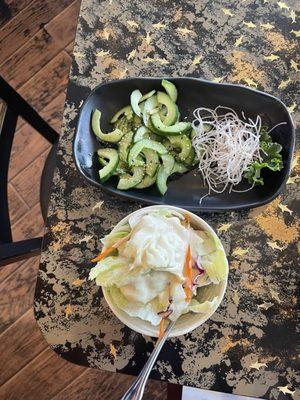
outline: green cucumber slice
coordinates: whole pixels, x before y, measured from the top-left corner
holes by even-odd
[[[142,97],[142,93],[137,89],[131,93],[130,99],[131,105],[131,106],[133,110],[136,115],[141,116],[141,110],[139,106],[139,102],[141,101]]]
[[[175,161],[171,174],[178,173],[182,174],[188,171],[189,170],[184,164],[180,163],[179,163]]]
[[[121,175],[126,173],[127,171],[127,163],[126,163],[121,160],[120,159],[116,169],[113,174],[114,175]],[[102,166],[106,166],[108,163],[108,161],[106,159],[99,157],[99,161]]]
[[[177,101],[178,93],[176,86],[171,82],[167,80],[162,80],[161,84],[166,91],[169,96],[173,102],[175,102]]]
[[[143,126],[142,126],[138,128],[134,136],[133,141],[135,143],[140,140],[145,139],[150,139],[150,134],[149,136],[150,131],[147,127]]]
[[[133,165],[138,155],[145,149],[149,149],[153,150],[162,155],[167,153],[167,149],[160,143],[152,140],[150,139],[142,139],[134,144],[130,150],[128,156],[128,162],[129,166]]]
[[[169,154],[164,154],[166,155],[161,155],[162,163],[158,170],[156,182],[159,192],[163,195],[166,193],[167,189],[167,180],[170,175],[171,175],[174,165],[175,162],[174,157]]]
[[[180,161],[184,161],[189,155],[191,151],[192,145],[192,144],[189,138],[185,135],[179,135],[177,136],[171,136],[168,138],[173,147],[174,147],[180,150],[180,151],[177,155],[178,160]]]
[[[121,130],[117,129],[109,133],[103,133],[100,126],[101,115],[101,111],[97,109],[95,109],[92,113],[92,118],[91,122],[93,133],[101,140],[106,142],[115,143],[119,142],[122,137],[124,134]]]
[[[188,156],[183,162],[187,167],[191,167],[195,165],[197,162],[197,160],[194,148],[192,147]]]
[[[139,102],[141,103],[146,100],[152,96],[156,93],[156,90],[153,90],[143,95]]]
[[[114,128],[117,129],[121,130],[123,133],[124,134],[132,130],[132,125],[131,121],[126,118],[126,116],[124,116],[120,118],[114,123]]]
[[[145,163],[146,165],[145,170],[146,174],[152,177],[156,174],[157,170],[158,167],[160,163],[159,161],[159,157],[157,152],[151,149],[144,148],[142,151],[145,157]]]
[[[136,158],[133,164],[135,166],[145,166],[145,161],[141,155],[140,153]]]
[[[135,114],[133,117],[132,126],[133,124],[133,129],[135,130],[142,126],[142,118],[138,116]]]
[[[169,126],[174,124],[177,120],[178,114],[178,110],[177,106],[166,93],[162,92],[158,92],[157,95],[157,102],[163,105],[167,108],[167,113],[164,119],[162,119],[164,125]]]
[[[104,167],[99,170],[99,175],[101,182],[104,182],[110,178],[116,170],[119,162],[119,157],[118,153],[116,149],[106,148],[102,148],[104,149],[99,149],[97,152],[99,159],[101,163],[100,159],[104,159],[108,160],[108,163]]]
[[[149,127],[150,118],[150,114],[152,110],[156,108],[158,105],[157,99],[156,95],[153,95],[145,101],[145,103],[143,111],[143,121],[145,126],[151,129],[151,127]]]
[[[170,136],[179,135],[185,132],[190,129],[191,125],[189,122],[179,122],[173,125],[169,126],[164,125],[160,118],[158,113],[151,115],[150,119],[155,130],[155,133],[157,133],[161,135],[168,135]]]
[[[136,184],[135,188],[140,189],[144,189],[149,187],[153,185],[156,181],[156,174],[153,176],[145,175],[141,182],[137,185]]]
[[[135,166],[133,167],[132,168],[132,174],[133,175],[129,174],[122,175],[118,183],[117,188],[118,189],[123,190],[127,190],[139,184],[142,180],[144,176],[144,167]]]
[[[114,123],[123,115],[125,115],[127,119],[128,120],[132,119],[133,115],[133,111],[130,105],[127,105],[119,110],[112,118],[110,122],[113,124]]]
[[[119,143],[118,152],[119,152],[119,156],[122,161],[127,162],[128,155],[130,147],[132,143],[134,133],[131,131],[130,131],[123,136]]]

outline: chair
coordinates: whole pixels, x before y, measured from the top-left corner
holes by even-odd
[[[41,209],[44,221],[46,217],[51,188],[52,179],[55,166],[56,150],[59,136],[56,131],[45,122],[40,116],[0,75],[0,266],[2,266],[31,257],[40,253],[42,242],[42,238],[40,237],[14,242],[12,240],[11,224],[10,223],[8,199],[8,174],[10,155],[18,117],[22,117],[27,122],[41,135],[53,145],[46,160],[42,175],[40,193],[40,199]]]

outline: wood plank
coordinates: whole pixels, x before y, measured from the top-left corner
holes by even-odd
[[[100,400],[119,400],[128,388],[132,382],[133,378],[125,375],[109,372],[89,369],[61,391],[52,400]],[[148,380],[143,398],[145,400],[165,400],[167,397],[167,384],[165,383],[152,380]]]
[[[15,241],[42,236],[44,229],[44,222],[41,214],[40,207],[39,203],[32,208],[20,219],[13,225],[12,230],[13,236],[13,240]]]
[[[0,337],[0,352],[1,356],[0,371],[0,385],[4,384],[5,382],[19,371],[28,363],[40,353],[49,346],[44,339],[36,323],[32,307],[16,321],[5,330]]]
[[[60,134],[61,127],[64,109],[65,100],[66,96],[66,91],[63,91],[48,104],[40,113],[41,117],[50,125],[55,129],[58,134]]]
[[[2,2],[1,1],[0,18],[0,26],[4,26],[5,23],[12,19],[24,8],[30,3],[33,1],[31,0],[7,0]]]
[[[7,400],[27,400],[31,399],[46,400],[50,399],[77,377],[80,373],[84,371],[84,368],[68,362],[57,355],[54,351],[48,348],[41,353],[9,380],[0,388],[0,398]]]
[[[0,284],[10,275],[14,273],[25,261],[24,260],[22,261],[10,264],[7,265],[0,268]]]
[[[59,51],[64,49],[73,39],[74,41],[78,14],[79,13],[80,1],[77,0],[68,7],[48,23],[44,28],[39,31],[27,42],[0,65],[1,74],[16,90],[21,86],[52,59]]]
[[[42,110],[38,110],[42,118],[47,122],[55,129],[57,133],[60,133],[61,124],[63,115],[65,99],[66,95],[66,91],[64,90],[43,109]],[[17,132],[27,123],[21,118],[19,118],[17,123],[16,132]],[[61,90],[66,89],[62,87]]]
[[[73,53],[74,43],[74,41],[73,41],[70,43],[65,47],[65,51],[72,57]]]
[[[48,149],[35,159],[28,167],[23,170],[11,181],[14,187],[19,195],[27,205],[28,207],[32,207],[40,201],[40,185],[41,177],[43,169],[49,151]]]
[[[64,91],[67,85],[71,59],[69,55],[63,50],[48,63],[25,84],[17,91],[38,111],[43,109],[63,91]]]
[[[11,225],[13,224],[27,212],[29,208],[22,198],[20,196],[17,191],[10,182],[8,185],[8,196],[9,210]]]
[[[42,26],[46,24],[68,6],[73,0],[62,0],[58,1],[48,0],[34,0],[11,20],[0,29],[0,63],[2,63],[33,36]]]
[[[15,321],[29,309],[33,306],[33,298],[39,264],[39,256],[27,260],[12,274],[7,277],[0,285],[0,291],[1,295],[0,300],[0,332],[2,332],[11,324]]]
[[[48,23],[45,27],[46,30],[60,47],[63,48],[67,46],[70,42],[74,41],[77,25],[77,21],[79,13],[80,8],[81,0],[75,0],[72,4]]]
[[[30,126],[26,124],[16,133],[14,139],[10,158],[9,171],[9,180],[13,179],[17,174],[25,168],[36,158],[43,152],[51,147],[50,143],[40,135]]]
[[[32,162],[41,154],[52,146],[38,133],[24,121],[19,125],[20,129],[15,133],[10,160],[9,171],[9,180],[11,180]],[[62,92],[57,96],[41,111],[40,115],[59,133],[61,125],[64,107],[65,97],[65,92]]]

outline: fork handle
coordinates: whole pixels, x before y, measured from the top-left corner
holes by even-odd
[[[162,337],[157,341],[152,353],[147,361],[145,365],[136,379],[121,399],[122,400],[141,400],[143,395],[146,383],[150,373],[157,358],[165,342],[168,337],[171,330],[175,324],[176,321],[172,321],[167,327]]]

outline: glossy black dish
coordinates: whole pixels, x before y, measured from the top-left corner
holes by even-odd
[[[101,126],[105,132],[111,131],[110,119],[120,108],[130,103],[130,93],[135,89],[139,89],[143,94],[154,89],[161,90],[161,77],[158,78],[132,78],[104,83],[96,87],[88,97],[81,108],[73,144],[73,152],[76,165],[79,171],[91,184],[117,195],[148,204],[167,204],[196,211],[223,211],[252,208],[268,203],[280,194],[289,175],[291,166],[295,139],[294,128],[289,112],[283,103],[278,99],[268,94],[241,86],[230,84],[219,84],[194,78],[164,78],[173,82],[178,90],[178,104],[181,114],[181,119],[193,120],[193,110],[198,107],[205,107],[214,108],[219,105],[233,108],[238,114],[245,113],[246,117],[252,117],[261,116],[263,124],[271,128],[280,122],[287,122],[272,131],[271,135],[275,141],[282,145],[283,169],[277,172],[263,170],[264,186],[258,186],[245,193],[227,192],[220,194],[213,194],[207,197],[199,204],[200,198],[207,193],[207,187],[204,186],[200,175],[196,169],[169,181],[167,193],[162,197],[155,186],[143,190],[133,189],[125,191],[116,190],[117,178],[112,178],[104,183],[100,183],[98,174],[99,166],[96,155],[96,151],[105,144],[100,143],[93,134],[91,128],[91,113],[97,107],[102,113]]]

